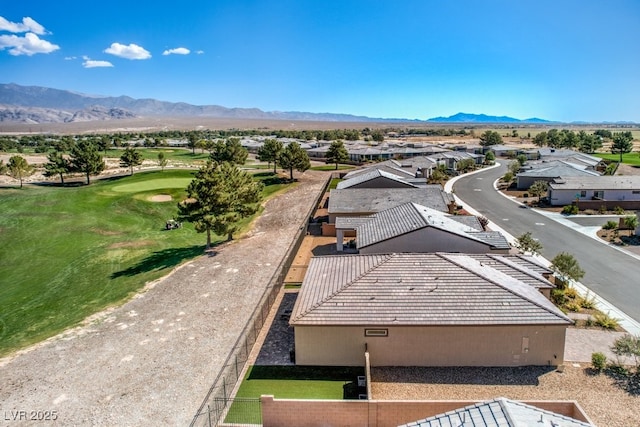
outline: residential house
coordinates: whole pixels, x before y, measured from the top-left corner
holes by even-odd
[[[433,184],[418,188],[392,188],[370,189],[362,188],[348,189],[334,189],[330,191],[328,207],[329,223],[335,223],[336,218],[340,216],[365,216],[403,204],[412,202],[444,212],[452,213],[455,209],[456,203],[452,194],[444,191],[441,185]]]
[[[597,177],[601,174],[593,170],[588,170],[585,165],[572,163],[561,160],[557,160],[549,162],[544,162],[528,165],[528,168],[516,175],[518,190],[527,190],[535,181],[541,181],[550,182],[559,177]]]
[[[312,258],[290,318],[290,325],[294,327],[296,363],[300,365],[344,366],[360,366],[364,364],[364,353],[368,352],[371,366],[500,366],[559,365],[563,363],[566,327],[574,323],[535,288],[502,270],[465,254],[441,253],[433,254],[404,254],[343,255]]]
[[[345,232],[355,231],[355,241],[358,252],[362,254],[404,252],[451,252],[474,253],[508,253],[510,249],[509,243],[501,233],[496,231],[485,231],[477,218],[473,216],[452,215],[411,202],[364,217],[340,217],[336,219],[337,250],[342,252]]]
[[[566,205],[576,202],[582,207],[592,207],[596,209],[600,206],[611,208],[618,206],[627,209],[640,209],[640,176],[613,175],[613,176],[561,177],[553,180],[549,185],[548,197],[551,205],[558,206]]]

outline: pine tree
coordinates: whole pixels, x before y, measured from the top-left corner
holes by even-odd
[[[349,155],[347,150],[344,146],[343,141],[339,140],[332,142],[326,154],[326,163],[335,163],[335,168],[337,171],[339,163],[343,163],[349,159]]]
[[[178,204],[178,219],[193,223],[197,232],[207,232],[207,249],[211,248],[211,231],[219,235],[227,235],[230,241],[233,237],[233,233],[238,230],[237,222],[242,219],[248,217],[257,211],[261,195],[262,184],[253,180],[252,176],[228,162],[218,163],[209,160],[206,165],[200,168],[186,190],[188,198]]]
[[[300,172],[304,172],[310,168],[310,161],[307,152],[301,148],[299,144],[295,142],[290,142],[282,152],[278,161],[281,167],[290,171],[290,179],[293,180],[293,170],[295,169]]]

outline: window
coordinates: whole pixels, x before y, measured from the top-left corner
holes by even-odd
[[[586,197],[586,192],[587,194],[586,190],[581,190],[580,195],[580,197],[584,197],[582,198]]]
[[[640,190],[632,190],[632,194],[640,194]]]
[[[594,192],[594,198],[597,199],[604,199],[604,191],[600,190]]]
[[[370,337],[387,337],[388,335],[388,329],[365,329],[365,336]]]

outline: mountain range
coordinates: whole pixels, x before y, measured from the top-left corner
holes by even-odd
[[[286,112],[264,111],[257,108],[229,108],[217,105],[196,105],[180,102],[169,102],[152,99],[137,99],[126,96],[111,97],[90,95],[64,90],[35,86],[24,86],[12,84],[0,84],[0,122],[27,123],[62,123],[101,120],[114,120],[139,117],[202,117],[248,119],[307,121],[342,122],[420,122],[419,120],[379,118],[335,113]],[[545,120],[534,118],[521,120],[505,116],[491,116],[483,114],[473,114],[459,113],[449,117],[438,117],[424,121],[429,123],[552,123]]]

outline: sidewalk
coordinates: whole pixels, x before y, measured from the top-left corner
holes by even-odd
[[[582,296],[588,294],[595,299],[597,308],[615,318],[621,319],[620,324],[628,333],[635,335],[640,335],[640,323],[632,318],[609,302],[579,282],[574,282],[574,286]],[[588,227],[582,226],[570,220],[558,213],[551,212],[535,209],[536,212],[541,214],[556,222],[573,229],[592,238],[596,239],[604,245],[612,246],[606,242],[596,236],[597,229],[601,227]],[[492,230],[501,232],[509,242],[510,244],[514,245],[516,239],[498,225],[490,221],[488,227]],[[453,193],[457,204],[462,205],[465,210],[474,215],[480,215],[475,209],[462,201]],[[445,191],[452,193],[453,185],[463,175],[453,178],[446,183],[444,187]],[[536,254],[535,259],[545,266],[550,266],[550,261]],[[635,258],[640,260],[640,256],[630,252],[620,247],[613,246],[617,250],[624,252]],[[500,163],[497,163],[489,168],[480,169],[470,173],[473,174],[493,168],[499,167]],[[501,195],[511,200],[515,203],[519,203],[518,202],[498,191],[495,181],[494,184],[494,189]]]

